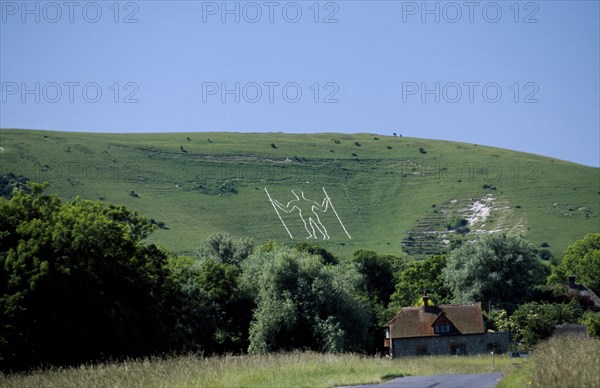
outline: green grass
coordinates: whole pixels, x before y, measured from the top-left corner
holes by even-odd
[[[590,232],[597,232],[600,218],[600,169],[535,155],[472,144],[365,134],[312,134],[298,135],[277,133],[257,134],[218,133],[100,134],[1,129],[0,134],[0,173],[12,172],[34,180],[50,182],[49,192],[68,198],[79,197],[126,205],[147,217],[166,223],[166,228],[157,230],[149,239],[180,254],[193,252],[207,236],[218,231],[230,232],[234,237],[248,236],[260,243],[269,239],[291,241],[266,196],[265,188],[280,202],[292,200],[290,189],[303,189],[309,199],[322,200],[324,186],[352,239],[346,236],[332,211],[322,214],[321,219],[328,229],[332,240],[318,242],[332,252],[347,256],[356,248],[373,249],[383,253],[402,254],[402,242],[414,235],[420,246],[416,253],[430,246],[440,246],[442,239],[455,239],[455,233],[446,231],[446,225],[473,201],[492,193],[499,210],[491,212],[489,221],[476,225],[482,232],[499,229],[522,235],[538,245],[547,241],[554,255],[560,256],[569,244]],[[296,241],[305,241],[306,233],[296,214],[282,215]],[[430,241],[433,232],[436,240]]]
[[[525,387],[524,386],[549,388],[582,387],[600,387],[600,369],[597,364],[600,357],[600,339],[566,337],[554,337],[536,346],[532,357],[525,366],[510,373],[500,382],[499,388]]]
[[[218,387],[330,387],[342,385],[377,383],[390,379],[410,375],[424,375],[454,373],[478,373],[499,372],[506,373],[512,370],[511,360],[507,357],[496,357],[494,368],[489,355],[461,357],[445,356],[393,359],[385,359],[348,354],[295,353],[290,353],[259,356],[245,356],[200,358],[193,356],[137,361],[41,371],[36,371],[29,374],[5,375],[0,380],[0,385],[6,387],[39,386],[58,387],[91,386],[162,387],[171,386]]]

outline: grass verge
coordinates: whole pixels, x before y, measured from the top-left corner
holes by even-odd
[[[90,365],[71,368],[58,368],[34,371],[26,374],[13,374],[0,376],[0,386],[7,387],[39,386],[52,387],[113,386],[142,387],[191,386],[198,387],[256,387],[328,387],[347,385],[376,383],[402,376],[462,373],[510,372],[512,368],[510,358],[496,356],[494,368],[489,355],[461,357],[449,356],[439,356],[396,359],[392,360],[351,354],[324,354],[309,352],[290,353],[259,356],[233,356],[202,358],[195,356],[185,356],[163,359],[133,360],[119,363]]]
[[[500,383],[498,388],[527,387],[561,388],[566,387],[600,387],[600,369],[597,364],[600,357],[600,340],[596,339],[569,337],[554,337],[537,346],[531,359],[528,363],[508,374]]]

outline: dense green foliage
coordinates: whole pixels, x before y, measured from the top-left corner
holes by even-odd
[[[394,276],[395,271],[402,266],[403,262],[397,257],[390,255],[379,255],[374,251],[362,250],[358,250],[353,253],[352,261],[359,273],[363,275],[363,280],[360,285],[360,291],[371,304],[379,304],[385,306],[389,303],[390,297],[394,290],[394,285],[395,281]]]
[[[588,287],[598,295],[600,295],[600,233],[592,233],[587,235],[582,239],[575,242],[567,248],[566,252],[558,266],[553,268],[553,272],[549,279],[550,283],[566,283],[568,275],[576,275],[577,282],[582,283]]]
[[[393,316],[399,309],[390,310],[389,306],[392,293],[394,292],[394,286],[397,281],[397,274],[403,269],[405,262],[401,258],[391,255],[382,255],[370,250],[358,250],[353,253],[351,261],[358,272],[361,276],[361,280],[358,286],[357,293],[357,297],[370,308],[371,320],[371,325],[369,329],[369,336],[370,340],[365,349],[370,353],[382,353],[386,350],[383,348],[384,338],[382,328]]]
[[[450,302],[450,292],[446,286],[445,281],[442,275],[442,271],[446,265],[446,256],[431,256],[430,258],[409,263],[401,272],[393,294],[391,298],[394,306],[398,309],[404,306],[411,306],[419,303],[425,289],[432,302],[437,304],[441,304]]]
[[[498,329],[504,331],[511,331],[514,343],[522,345],[526,349],[530,348],[541,340],[545,339],[551,336],[554,331],[556,325],[574,323],[578,323],[583,315],[583,311],[575,301],[567,304],[545,303],[530,302],[522,304],[509,318],[504,310],[496,311],[491,318],[494,320],[493,325]]]
[[[122,207],[108,206],[98,202],[77,200],[63,203],[55,196],[42,195],[42,186],[33,184],[33,194],[16,190],[11,200],[0,199],[0,358],[2,368],[20,368],[47,363],[64,364],[92,360],[178,351],[201,350],[207,353],[242,352],[248,348],[248,329],[252,315],[253,302],[239,289],[240,265],[253,249],[250,240],[233,241],[229,235],[218,234],[209,238],[200,250],[199,258],[177,257],[143,241],[153,229],[153,223]]]
[[[232,238],[229,234],[221,233],[217,233],[208,237],[208,238],[198,251],[197,256],[202,259],[212,259],[224,264],[229,264],[239,267],[242,262],[252,253],[254,246],[252,240],[246,238],[235,241]]]
[[[590,312],[586,312],[580,320],[580,323],[585,324],[587,327],[588,335],[592,337],[600,338],[600,312],[594,312],[588,311]]]
[[[485,305],[488,301],[514,303],[518,303],[524,300],[530,293],[534,285],[545,281],[544,270],[536,257],[535,250],[531,244],[520,238],[507,236],[506,234],[497,233],[484,236],[472,244],[467,244],[452,252],[443,273],[446,284],[452,292],[455,301],[468,303],[480,301]]]
[[[253,298],[257,305],[249,331],[249,352],[262,353],[273,351],[297,349],[308,349],[324,351],[346,351],[362,349],[367,339],[367,330],[369,323],[367,308],[355,299],[356,288],[360,283],[360,275],[349,265],[326,265],[320,256],[315,256],[286,247],[275,245],[257,251],[243,263],[242,285]]]
[[[167,255],[153,245],[146,245],[141,242],[151,231],[150,223],[123,207],[107,206],[96,202],[79,200],[63,203],[55,196],[41,195],[41,186],[34,186],[34,195],[17,190],[11,200],[0,199],[0,351],[2,367],[17,367],[48,362],[59,363],[169,351],[186,345],[186,338],[178,329],[182,299],[166,267]]]

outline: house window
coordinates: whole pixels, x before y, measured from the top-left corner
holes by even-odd
[[[389,339],[390,337],[390,331],[389,327],[386,327],[384,330],[385,335],[385,339]]]
[[[465,355],[466,353],[466,344],[452,344],[450,350],[451,354],[454,355]]]
[[[415,349],[415,353],[417,356],[421,356],[426,355],[428,354],[427,350],[427,346],[425,345],[417,345]]]
[[[434,333],[437,334],[446,334],[450,333],[450,325],[448,324],[436,324],[434,327]]]

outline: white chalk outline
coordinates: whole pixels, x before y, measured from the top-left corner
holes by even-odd
[[[352,239],[341,220],[331,201],[331,199],[328,195],[323,186],[322,189],[325,194],[327,200],[331,206],[331,207],[339,222],[349,239]]]
[[[266,187],[264,189],[271,203],[279,218],[287,232],[291,239],[293,239],[293,237],[282,218],[281,217]]]
[[[292,193],[296,198],[296,200],[289,201],[284,207],[279,201],[272,199],[266,187],[264,189],[269,199],[269,200],[282,224],[286,230],[291,239],[294,239],[292,235],[280,214],[278,208],[288,214],[297,209],[304,224],[305,229],[309,235],[308,239],[317,239],[315,228],[323,235],[323,240],[327,240],[330,238],[326,228],[322,223],[315,209],[325,213],[330,206],[342,228],[349,239],[352,239],[346,228],[334,207],[332,201],[324,187],[322,187],[325,197],[322,204],[320,205],[316,202],[306,198],[303,191],[298,189],[291,189]],[[302,214],[302,210],[296,204],[290,208],[291,204],[300,200],[300,198],[296,192],[299,192],[303,200],[315,203],[311,207],[312,212],[317,221],[313,220],[313,218],[309,216],[308,226]]]

